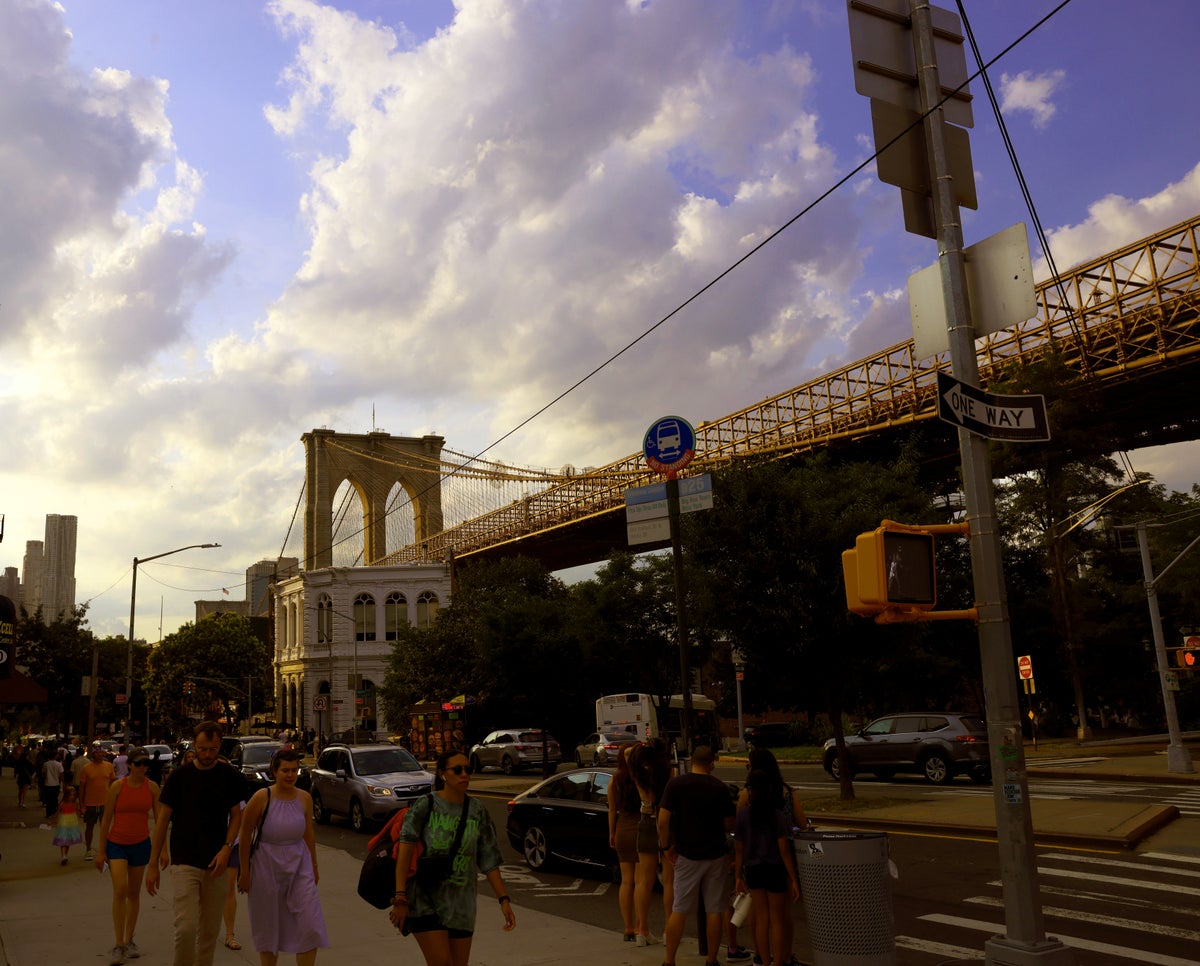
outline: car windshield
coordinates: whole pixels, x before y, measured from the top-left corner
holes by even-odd
[[[243,746],[243,763],[247,765],[260,765],[268,763],[276,750],[282,746],[272,744],[255,743]]]
[[[167,757],[172,755],[172,752],[169,746],[163,745],[149,745],[144,747],[151,756],[157,755],[161,757]]]
[[[398,772],[414,772],[422,770],[422,766],[410,753],[403,749],[378,749],[354,753],[355,772],[360,775],[377,775]]]

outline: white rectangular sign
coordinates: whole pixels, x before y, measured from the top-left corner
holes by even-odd
[[[668,516],[661,517],[648,519],[637,522],[627,522],[627,529],[628,543],[632,545],[670,540],[670,528]]]

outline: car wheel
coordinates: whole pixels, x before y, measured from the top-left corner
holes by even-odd
[[[954,775],[948,761],[943,753],[934,751],[926,755],[922,763],[922,772],[927,781],[936,785],[946,784]]]
[[[513,759],[509,756],[505,755],[502,760],[501,765],[501,769],[505,775],[512,775],[516,770]]]
[[[477,774],[481,772],[483,767],[477,755],[472,755],[470,759],[470,765],[473,773]]]
[[[364,832],[366,829],[367,821],[361,803],[356,799],[352,799],[350,806],[350,821],[351,825],[356,832]]]
[[[527,865],[534,870],[539,870],[545,867],[549,860],[549,850],[546,835],[540,827],[535,825],[529,827],[524,834],[522,842],[522,850]]]
[[[833,780],[841,782],[841,767],[835,752],[832,755],[828,756],[825,765],[826,770]],[[852,767],[849,771],[849,776],[852,780],[855,774]]]
[[[314,820],[320,824],[328,824],[330,817],[329,813],[325,808],[319,792],[313,791],[312,796]]]

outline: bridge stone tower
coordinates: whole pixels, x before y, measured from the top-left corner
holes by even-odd
[[[386,501],[395,484],[401,485],[413,503],[415,542],[419,544],[443,529],[440,458],[445,439],[439,436],[397,437],[378,431],[366,435],[342,434],[326,429],[316,429],[302,436],[306,453],[306,496],[304,534],[304,567],[306,571],[333,566],[332,501],[343,479],[349,482],[361,500],[364,517],[364,563],[368,566],[386,554]]]

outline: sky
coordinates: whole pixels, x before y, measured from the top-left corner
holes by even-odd
[[[302,434],[320,426],[348,433],[441,434],[449,449],[533,467],[602,465],[638,451],[647,425],[670,412],[699,424],[911,337],[905,281],[936,258],[935,242],[904,231],[898,189],[878,182],[873,164],[829,191],[873,153],[869,101],[856,92],[843,0],[130,0],[0,0],[0,360],[0,416],[8,451],[0,470],[1,566],[21,567],[26,540],[42,540],[46,513],[78,516],[77,597],[98,635],[127,632],[132,561],[196,543],[220,542],[138,567],[137,636],[155,640],[193,618],[195,599],[242,596],[245,567],[281,553],[304,478]],[[987,70],[1059,269],[1134,241],[1200,212],[1200,103],[1193,95],[1200,8],[1193,0],[962,1],[985,62],[1062,6]],[[962,214],[967,245],[1029,218],[981,83],[976,82],[971,146],[979,208]],[[803,217],[695,302],[516,432],[511,432],[820,197]],[[1131,453],[1133,466],[1182,491],[1200,479],[1195,443]]]

